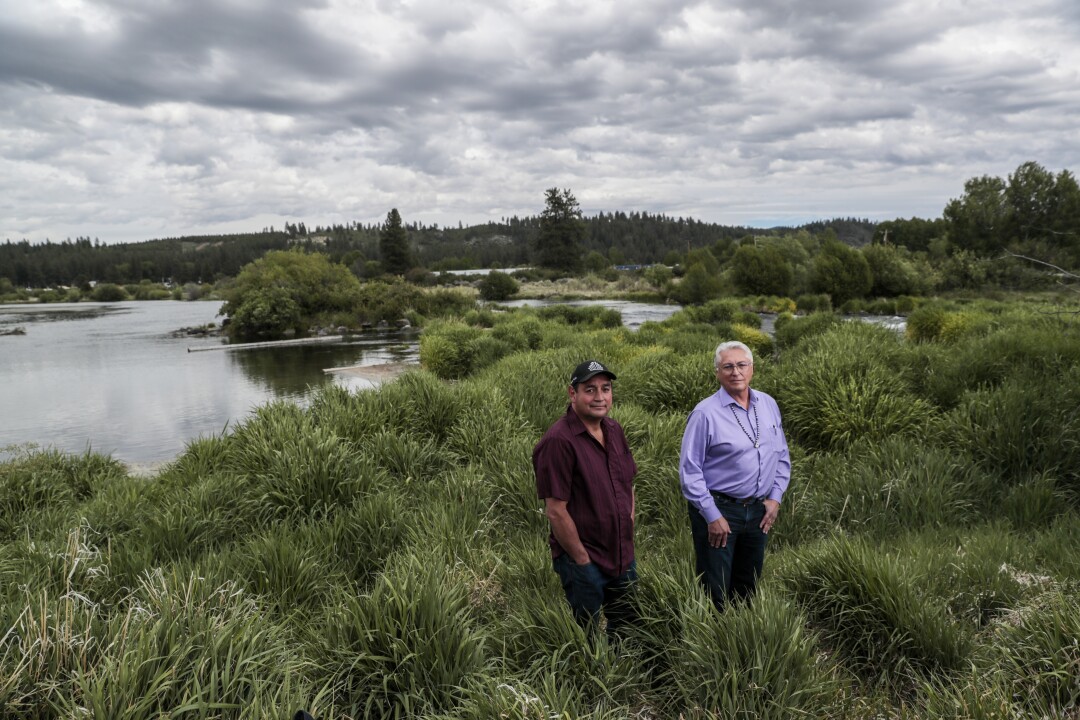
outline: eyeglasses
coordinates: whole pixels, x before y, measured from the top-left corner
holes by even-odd
[[[741,373],[747,372],[753,365],[753,363],[745,361],[735,363],[728,363],[720,366],[720,370],[727,374],[732,374],[736,369]]]

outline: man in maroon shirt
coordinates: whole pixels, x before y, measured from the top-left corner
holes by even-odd
[[[545,501],[551,532],[549,539],[555,571],[559,576],[574,617],[584,628],[596,628],[603,607],[609,637],[614,637],[637,617],[629,595],[637,579],[634,551],[634,501],[633,478],[638,471],[621,426],[607,415],[611,409],[614,374],[598,361],[592,360],[581,363],[573,372],[568,391],[570,403],[564,416],[553,424],[534,448],[533,459],[539,497]]]

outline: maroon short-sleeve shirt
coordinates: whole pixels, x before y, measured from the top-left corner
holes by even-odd
[[[605,441],[602,445],[594,439],[569,405],[566,414],[552,425],[534,448],[533,459],[538,494],[541,499],[552,498],[566,501],[568,513],[575,523],[581,540],[591,559],[605,575],[615,577],[624,573],[634,559],[633,524],[633,481],[637,468],[621,426],[614,419],[604,418],[601,425]],[[552,532],[549,538],[553,559],[565,553]]]

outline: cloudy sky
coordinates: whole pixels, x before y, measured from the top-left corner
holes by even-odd
[[[298,221],[314,224],[382,221],[393,206],[408,220],[456,226],[539,212],[548,186],[571,187],[585,211],[642,210],[729,224],[766,227],[832,217],[935,217],[971,176],[1006,176],[1025,160],[1080,173],[1080,4],[1073,0],[800,0],[589,0],[0,0],[0,239],[58,240],[83,235],[114,243],[188,234],[252,231]]]

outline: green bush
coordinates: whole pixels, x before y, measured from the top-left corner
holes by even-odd
[[[819,294],[805,294],[801,295],[796,298],[797,309],[801,312],[806,313],[831,312],[832,306],[830,298],[827,293],[821,293]]]
[[[630,402],[652,413],[673,412],[689,413],[698,402],[712,394],[719,388],[712,365],[712,353],[698,354],[687,357],[665,348],[653,348],[637,355],[620,368],[616,388],[621,402]]]
[[[849,300],[862,298],[872,289],[873,277],[866,259],[860,252],[838,241],[833,240],[825,242],[813,260],[811,283],[815,291],[828,294],[834,307],[841,306]]]
[[[1010,484],[1017,483],[1038,474],[1060,474],[1063,482],[1072,490],[1080,490],[1080,413],[1075,412],[1080,403],[1080,367],[1056,377],[1018,377],[1007,381],[999,388],[969,392],[950,416],[950,425],[955,428],[955,442],[959,448],[971,454],[978,463]]]
[[[579,325],[596,328],[618,328],[622,326],[622,317],[619,311],[599,306],[574,307],[569,305],[558,304],[540,308],[537,313],[538,317],[545,320],[557,320],[571,326]]]
[[[518,292],[519,287],[517,281],[508,274],[496,271],[492,271],[479,280],[478,287],[481,299],[488,301],[500,301],[507,300]]]
[[[905,376],[908,372],[906,365],[911,361],[895,332],[862,322],[848,322],[806,341],[804,352],[796,358],[785,356],[781,362],[782,383],[776,387],[776,397],[784,414],[785,426],[789,433],[813,450],[844,447],[861,438],[884,439],[894,435],[914,435],[924,430],[933,408],[928,402],[914,395]]]
[[[420,340],[420,359],[423,367],[442,379],[459,379],[469,374],[473,369],[475,349],[474,343],[482,336],[484,331],[457,321],[439,321],[428,326]]]
[[[783,296],[788,294],[793,280],[793,271],[791,266],[778,249],[768,246],[760,248],[750,245],[743,245],[737,248],[731,260],[731,278],[741,293],[747,295],[756,295],[761,294]]]
[[[123,287],[109,283],[99,283],[94,288],[90,294],[90,300],[97,302],[111,302],[124,301],[129,299],[128,293]]]
[[[719,278],[699,262],[690,266],[682,279],[669,290],[669,295],[680,304],[687,305],[701,305],[719,296],[721,292],[721,284]]]
[[[677,323],[681,320],[691,323],[705,323],[709,324],[728,323],[746,320],[737,301],[730,300],[713,300],[696,307],[688,307],[683,309],[669,320],[669,323]]]

